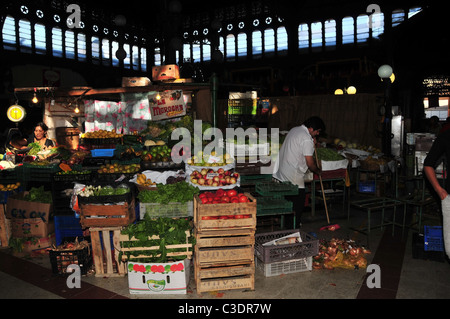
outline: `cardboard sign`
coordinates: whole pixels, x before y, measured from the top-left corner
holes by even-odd
[[[152,94],[148,96],[150,109],[151,113],[151,121],[163,120],[186,115],[186,104],[184,100],[183,92],[180,90],[176,90],[172,91],[166,91]]]
[[[171,263],[143,263],[128,261],[128,274],[129,294],[187,294],[187,286],[189,282],[190,264],[190,259],[184,259],[184,260]]]
[[[7,209],[6,214],[7,218],[14,218],[23,219],[34,218],[38,218],[42,219],[44,223],[48,223],[51,218],[53,208],[52,204],[47,203],[33,202],[22,200],[27,192],[23,192],[18,194],[8,197],[7,204]]]

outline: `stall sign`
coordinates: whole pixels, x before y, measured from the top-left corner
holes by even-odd
[[[153,121],[169,119],[172,118],[186,115],[186,104],[184,99],[182,90],[173,90],[171,91],[157,92],[149,95],[148,97],[151,114],[151,118]]]

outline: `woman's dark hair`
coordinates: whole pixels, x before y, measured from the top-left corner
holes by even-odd
[[[42,128],[44,132],[47,132],[48,131],[48,127],[44,122],[40,122],[36,124],[35,127],[35,128],[39,126],[40,127]]]
[[[311,128],[314,130],[319,130],[322,132],[324,132],[326,128],[326,127],[323,121],[320,117],[316,116],[313,116],[304,121],[303,126],[304,124],[307,128]]]

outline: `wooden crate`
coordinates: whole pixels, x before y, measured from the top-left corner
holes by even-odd
[[[127,271],[124,262],[119,261],[120,245],[120,235],[121,227],[94,227],[89,229],[91,240],[93,259],[95,270],[95,276],[104,277],[113,277],[117,276],[121,277],[126,275]],[[111,236],[112,238],[112,247],[111,244]]]
[[[200,199],[197,194],[194,197],[194,226],[199,232],[212,230],[235,229],[256,229],[256,219],[257,205],[256,198],[249,193],[244,193],[250,200],[249,202],[241,203],[231,203],[209,204],[202,204]],[[237,216],[242,215],[249,217],[236,219],[237,218],[229,219],[203,219],[206,218],[219,218],[222,216]]]
[[[251,229],[216,230],[200,232],[196,229],[195,232],[196,240],[194,260],[195,264],[194,275],[198,294],[208,291],[239,289],[254,289],[254,273],[255,269],[254,260],[254,254],[255,232]]]
[[[134,237],[131,238],[127,235],[119,234],[119,239],[122,253],[130,252],[134,251],[143,252],[143,253],[137,256],[131,256],[129,257],[124,254],[122,256],[122,261],[132,261],[139,258],[146,258],[152,255],[145,254],[146,251],[158,250],[161,246],[137,247],[123,247],[123,242],[134,241],[139,241]],[[184,244],[170,245],[166,245],[166,249],[175,249],[180,250],[175,252],[168,252],[167,255],[168,257],[175,256],[186,256],[186,258],[192,258],[193,252],[193,247],[192,243],[189,243],[190,231],[186,231],[186,241]],[[159,236],[156,235],[149,237],[149,239],[158,240]]]
[[[198,294],[202,294],[203,292],[240,289],[245,289],[254,290],[255,274],[255,266],[253,261],[249,263],[232,263],[228,266],[216,267],[199,267],[197,264],[194,272],[197,292]]]
[[[83,228],[90,227],[108,227],[125,226],[133,223],[136,217],[135,208],[135,202],[133,197],[131,203],[117,204],[118,205],[81,204],[80,207],[80,222]]]

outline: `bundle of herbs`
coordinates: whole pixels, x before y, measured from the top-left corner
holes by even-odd
[[[138,198],[141,203],[154,203],[167,204],[171,202],[185,203],[193,200],[194,195],[199,193],[199,188],[191,185],[185,181],[181,181],[176,183],[170,184],[157,184],[157,190],[143,190],[138,193]]]

